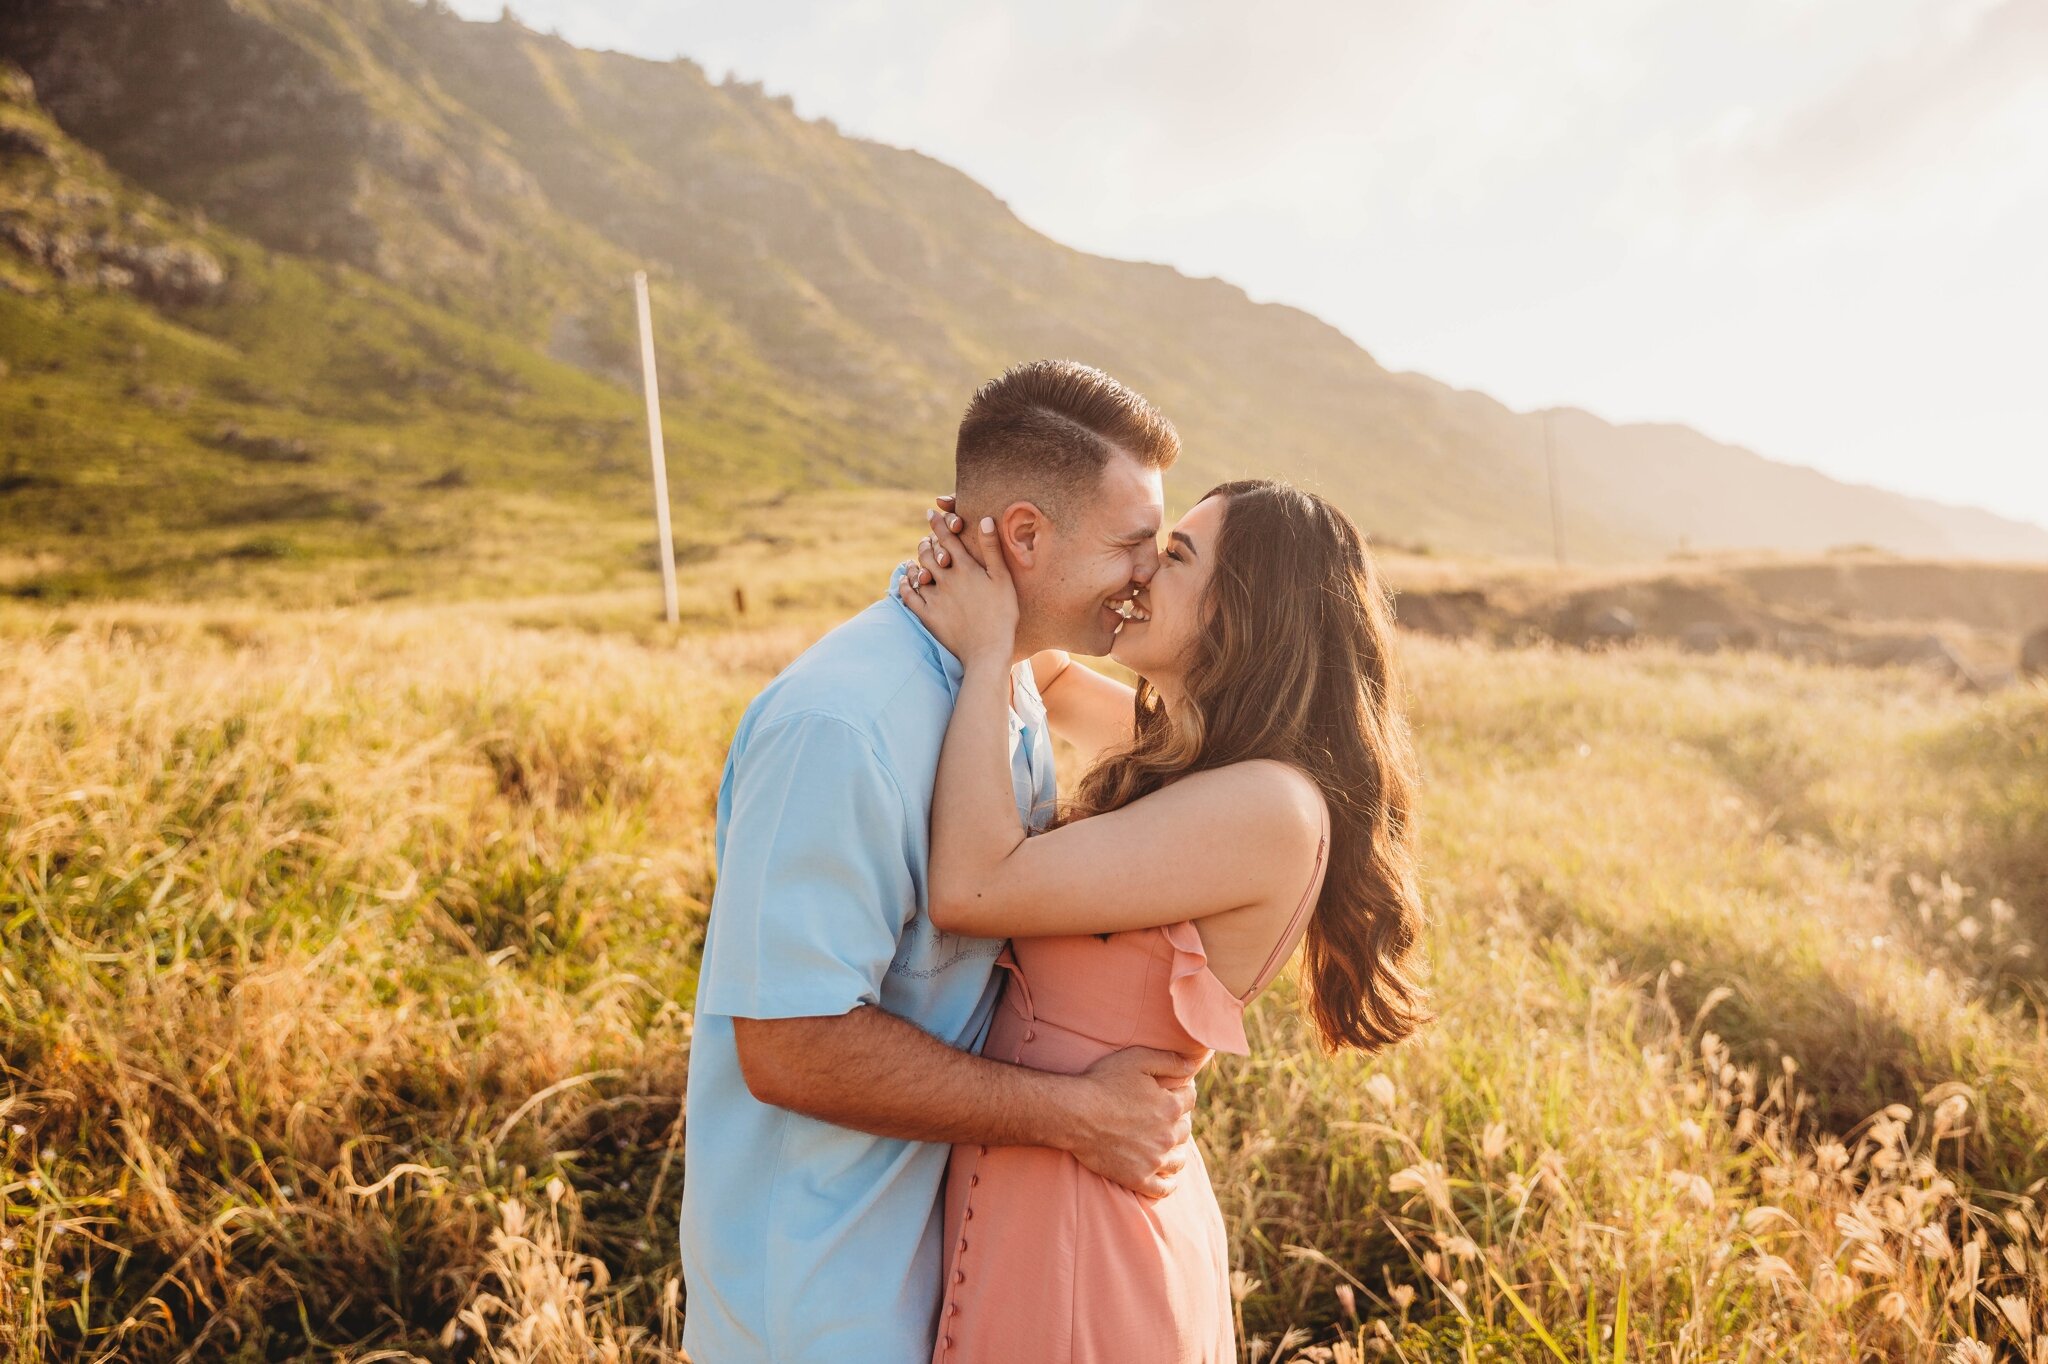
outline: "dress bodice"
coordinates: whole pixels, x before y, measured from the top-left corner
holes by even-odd
[[[1236,1358],[1227,1230],[1199,1148],[1191,1142],[1174,1187],[1161,1198],[1137,1194],[1086,1168],[1071,1153],[1048,1147],[959,1144],[952,1149],[945,1198],[947,1261],[933,1364],[993,1364],[1016,1359],[1042,1364],[1229,1364]],[[1122,1047],[1142,1046],[1207,1058],[1213,1051],[1245,1052],[1244,1003],[1277,974],[1322,884],[1327,827],[1308,889],[1246,996],[1235,996],[1213,972],[1193,921],[1116,933],[1016,939],[997,960],[1009,974],[983,1055],[1047,1071],[1077,1073]]]
[[[1247,994],[1236,996],[1213,971],[1194,921],[1106,934],[1084,934],[1014,939],[997,963],[1011,973],[985,1053],[1043,1069],[1080,1070],[1111,1051],[1134,1045],[1179,1052],[1220,1051],[1243,1055],[1249,1050],[1242,1017],[1245,1006],[1282,969],[1303,917],[1312,909],[1322,885],[1329,839],[1326,825],[1306,890]]]

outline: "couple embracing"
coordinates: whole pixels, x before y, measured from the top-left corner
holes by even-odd
[[[1174,427],[1140,395],[1090,366],[1044,360],[1016,367],[977,391],[958,430],[955,491],[880,600],[824,636],[759,694],[738,724],[717,801],[717,883],[703,950],[688,1087],[681,1253],[687,1292],[685,1344],[696,1364],[1150,1363],[1230,1361],[1234,1344],[1225,1225],[1190,1126],[1195,1074],[1215,1051],[1247,1052],[1243,1010],[1301,947],[1301,998],[1325,1046],[1381,1050],[1430,1018],[1416,969],[1422,918],[1412,859],[1411,759],[1392,662],[1389,604],[1358,528],[1320,497],[1271,481],[1228,482],[1203,496],[1161,542],[1164,474],[1180,452]],[[1070,797],[1055,801],[1053,734],[1076,746],[1084,772]],[[1071,661],[1071,653],[1111,657],[1138,674],[1136,690]]]

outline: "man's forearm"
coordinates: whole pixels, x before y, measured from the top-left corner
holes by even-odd
[[[1077,1079],[992,1060],[948,1046],[914,1025],[877,1007],[863,1006],[840,1016],[765,1020],[735,1018],[735,1035],[743,1071],[756,1098],[833,1124],[888,1137],[939,1143],[977,1143],[1072,1148]]]

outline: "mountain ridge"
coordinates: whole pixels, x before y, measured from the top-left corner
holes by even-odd
[[[1530,556],[1550,551],[1541,414],[1517,413],[1484,394],[1385,367],[1333,325],[1290,303],[1258,303],[1229,281],[1073,251],[1028,227],[989,189],[923,152],[845,135],[750,82],[713,83],[698,64],[584,50],[510,22],[475,23],[409,0],[158,0],[118,7],[56,0],[0,19],[0,55],[22,66],[52,121],[127,184],[277,256],[363,273],[447,318],[618,385],[638,375],[623,279],[640,264],[653,276],[670,444],[688,486],[730,493],[777,484],[935,485],[944,478],[958,407],[975,384],[1014,360],[1055,353],[1097,362],[1151,396],[1183,430],[1182,489],[1250,472],[1293,478],[1332,496],[1378,537],[1458,551]],[[1799,471],[1735,446],[1598,421],[1554,421],[1572,554],[1601,561],[1655,556],[1683,546],[1806,549],[1859,541],[1904,553],[2048,559],[2048,531],[1975,509],[1952,509]],[[553,478],[569,497],[588,468],[566,453]],[[624,469],[631,436],[614,427],[603,458]],[[24,174],[20,157],[0,154],[0,186]],[[437,437],[459,463],[470,443],[458,432]]]

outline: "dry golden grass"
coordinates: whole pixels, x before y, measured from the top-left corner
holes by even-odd
[[[5,1358],[666,1360],[679,1336],[674,1232],[695,951],[711,877],[711,811],[724,740],[746,699],[828,619],[803,584],[864,596],[837,564],[787,569],[741,631],[707,623],[674,637],[622,601],[293,613],[224,607],[112,606],[0,615],[0,1346]],[[1220,1060],[1206,1077],[1201,1135],[1234,1235],[1247,1359],[2048,1360],[2048,1073],[2035,954],[2048,931],[2048,692],[1964,698],[1904,675],[1833,672],[1759,658],[1513,651],[1406,641],[1422,756],[1437,1026],[1385,1057],[1320,1056],[1281,987],[1255,1006],[1255,1056]]]

